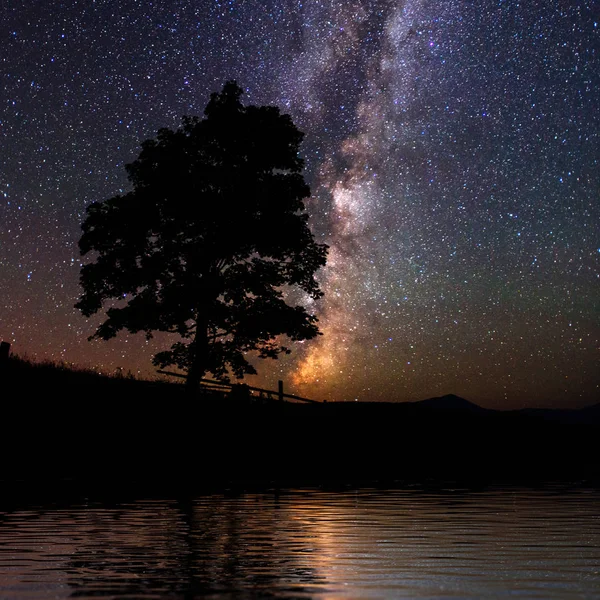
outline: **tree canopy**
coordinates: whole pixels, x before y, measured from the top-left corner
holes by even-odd
[[[82,267],[80,280],[83,292],[76,306],[86,316],[92,316],[107,304],[106,317],[92,337],[110,339],[123,329],[133,333],[144,331],[149,338],[156,331],[179,334],[177,342],[153,358],[158,367],[174,365],[187,371],[189,387],[196,387],[205,372],[224,379],[230,372],[239,378],[256,371],[246,356],[254,350],[262,359],[290,352],[281,339],[304,340],[318,336],[317,318],[301,305],[288,304],[290,285],[315,300],[323,296],[314,275],[326,262],[327,246],[316,242],[310,229],[304,203],[310,192],[302,174],[303,162],[298,153],[303,136],[289,117],[274,106],[244,106],[240,99],[243,92],[233,80],[219,93],[213,93],[202,117],[184,117],[178,130],[160,129],[156,139],[144,140],[139,157],[125,168],[133,191],[88,206],[79,244],[82,255],[92,253],[95,260]]]

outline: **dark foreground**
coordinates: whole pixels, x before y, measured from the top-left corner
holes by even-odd
[[[292,485],[328,483],[381,483],[412,479],[487,481],[600,480],[597,451],[600,428],[598,407],[570,414],[539,411],[498,412],[485,410],[452,397],[433,402],[402,404],[335,403],[312,405],[246,402],[206,397],[191,402],[183,393],[181,386],[131,381],[65,377],[54,372],[27,371],[23,366],[4,373],[2,412],[0,447],[2,454],[1,480],[41,484],[66,480],[121,486],[140,484],[190,486],[237,483],[246,484],[270,482]],[[51,400],[57,390],[59,401]]]

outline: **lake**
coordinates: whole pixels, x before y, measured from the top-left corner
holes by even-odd
[[[311,598],[324,599],[347,598],[600,598],[600,489],[577,486],[549,485],[533,488],[507,486],[472,489],[456,487],[434,488],[407,485],[394,489],[286,489],[245,492],[223,491],[174,497],[151,495],[99,498],[94,496],[54,499],[39,503],[0,499],[0,598],[21,599],[50,598]]]

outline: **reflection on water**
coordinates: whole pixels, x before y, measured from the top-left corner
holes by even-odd
[[[117,503],[82,502],[22,508],[0,506],[0,598],[128,598],[193,597],[362,598],[417,597],[424,598],[477,598],[516,595],[529,598],[565,598],[600,597],[600,490],[553,488],[530,490],[513,488],[478,491],[450,490],[431,492],[414,489],[386,490],[364,489],[348,491],[292,490],[259,493],[202,495],[189,499],[146,499]]]

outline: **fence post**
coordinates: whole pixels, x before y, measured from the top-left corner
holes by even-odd
[[[278,397],[280,402],[283,402],[283,382],[284,381],[280,380],[278,382]]]
[[[0,343],[0,364],[3,364],[2,365],[7,363],[10,351],[10,343],[4,341]]]

